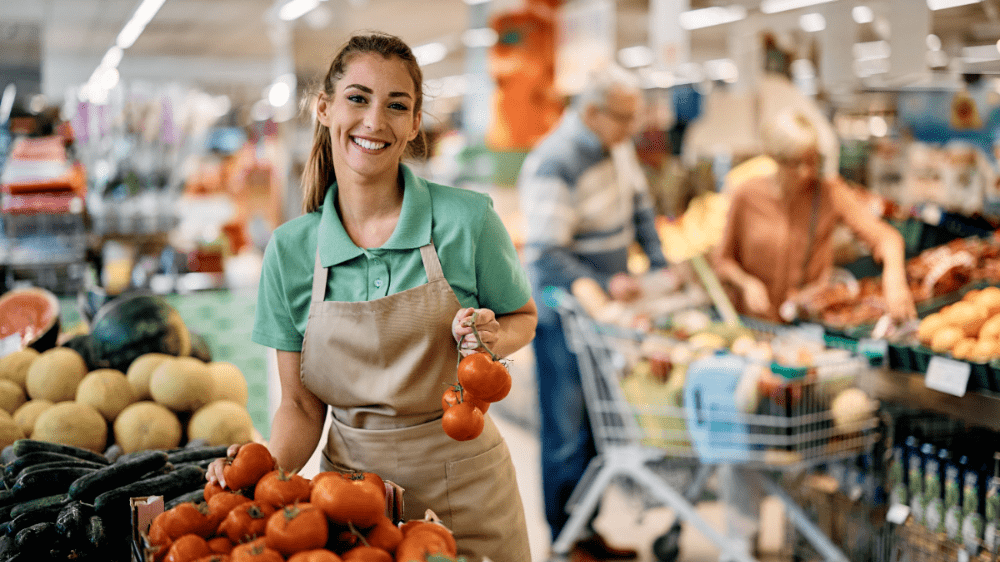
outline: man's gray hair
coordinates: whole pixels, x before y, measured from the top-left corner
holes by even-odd
[[[574,105],[579,111],[591,105],[601,107],[606,106],[610,93],[616,90],[620,90],[638,95],[641,93],[641,85],[637,76],[632,72],[614,63],[611,63],[590,73],[587,82],[574,101]]]

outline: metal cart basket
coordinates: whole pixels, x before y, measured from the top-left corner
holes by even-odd
[[[734,355],[718,356],[701,366],[691,363],[683,389],[674,399],[640,393],[627,395],[623,384],[641,358],[638,351],[646,333],[595,322],[572,296],[558,289],[548,295],[560,314],[569,348],[577,355],[587,409],[598,453],[575,488],[568,507],[570,518],[552,546],[555,556],[566,556],[592,517],[605,490],[614,480],[623,478],[643,491],[645,497],[672,508],[679,522],[690,523],[720,550],[720,559],[747,562],[755,560],[700,515],[694,506],[712,472],[726,465],[738,465],[744,475],[766,493],[781,499],[790,522],[825,561],[847,561],[843,553],[828,539],[773,478],[775,473],[803,470],[841,458],[849,458],[872,448],[877,440],[878,421],[874,411],[848,420],[834,419],[829,407],[833,396],[852,385],[868,364],[853,356],[838,365],[824,365],[821,375],[801,384],[780,403],[767,403],[750,413],[733,403],[739,378],[736,372],[750,366]],[[686,490],[680,489],[664,471],[665,462],[671,468],[688,465],[693,475]]]

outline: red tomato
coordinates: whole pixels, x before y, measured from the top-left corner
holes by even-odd
[[[341,473],[337,472],[324,472],[312,479],[312,489],[309,502],[322,510],[333,523],[345,525],[352,522],[356,528],[365,529],[374,526],[385,513],[385,491],[384,482],[377,474],[364,472]]]
[[[223,477],[228,488],[232,490],[238,490],[245,487],[255,485],[261,477],[274,469],[275,461],[265,445],[258,443],[247,443],[239,448],[235,456],[226,458],[226,462],[223,471]]]
[[[255,502],[239,505],[229,512],[218,528],[218,534],[223,535],[234,543],[246,542],[264,536],[268,519],[275,510],[272,506]]]
[[[215,526],[211,520],[209,506],[203,502],[197,504],[190,502],[184,502],[157,515],[151,526],[156,525],[160,526],[162,530],[170,539],[175,540],[181,536],[188,534],[196,534],[204,538],[211,536],[215,531]],[[157,533],[162,532],[157,529]]]
[[[469,392],[463,388],[459,383],[448,388],[442,396],[442,407],[444,411],[453,406],[462,402],[470,402],[481,410],[485,414],[489,408],[490,403],[475,397]]]
[[[321,548],[326,544],[328,537],[328,523],[325,514],[317,507],[308,503],[298,503],[293,505],[286,506],[272,514],[268,519],[265,532],[265,542],[266,546],[286,556],[301,550],[308,550]]]
[[[458,381],[464,389],[480,399],[489,402],[496,402],[503,399],[509,392],[512,386],[512,379],[506,367],[500,362],[494,360],[487,352],[480,352],[466,356],[459,362],[458,371]]]
[[[235,546],[230,554],[230,562],[284,562],[284,557],[277,551],[267,547],[263,537],[247,543]]]
[[[199,558],[213,554],[204,538],[194,534],[187,534],[176,539],[171,546],[166,555],[165,562],[192,562]]]
[[[478,437],[483,431],[485,424],[485,419],[482,411],[470,402],[463,402],[451,407],[445,411],[442,417],[442,426],[446,434],[457,441],[466,441]]]
[[[402,531],[389,517],[383,516],[374,527],[369,530],[365,537],[366,540],[369,545],[385,550],[391,553],[395,553],[396,549],[403,537]]]
[[[213,553],[218,554],[223,554],[228,555],[236,545],[226,537],[222,536],[220,537],[215,537],[207,541],[208,546]]]
[[[228,491],[215,494],[207,503],[209,510],[209,518],[213,523],[216,528],[222,523],[230,511],[239,506],[254,501],[241,494]]]
[[[266,474],[257,482],[254,493],[255,501],[269,504],[277,508],[300,501],[304,502],[308,501],[310,493],[310,481],[300,475],[293,473],[289,473],[279,468]]]
[[[322,549],[317,549],[313,550],[301,551],[288,558],[288,562],[343,562],[342,558],[330,550]]]
[[[381,549],[375,547],[362,545],[354,548],[344,553],[342,557],[343,562],[393,562],[393,556],[389,553]]]
[[[453,556],[457,556],[457,543],[451,531],[443,525],[432,520],[425,519],[421,520],[411,520],[406,522],[400,527],[404,536],[404,540],[409,537],[414,537],[425,534],[433,535],[445,546],[441,552]],[[423,543],[432,543],[437,542],[427,539]],[[404,547],[401,542],[400,548]]]

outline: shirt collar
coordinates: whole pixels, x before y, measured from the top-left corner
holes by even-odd
[[[574,141],[589,153],[600,154],[607,152],[601,141],[599,136],[584,123],[582,117],[578,111],[567,112],[567,128],[569,129],[571,137]]]
[[[431,212],[431,198],[426,180],[417,176],[405,165],[401,164],[400,168],[404,182],[404,193],[401,213],[395,229],[391,237],[381,248],[395,250],[416,249],[430,242],[432,218]],[[337,184],[333,183],[327,191],[322,207],[318,233],[318,238],[321,266],[328,267],[339,264],[364,254],[364,250],[355,245],[346,232],[335,207]]]

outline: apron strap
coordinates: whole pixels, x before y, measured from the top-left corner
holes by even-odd
[[[420,249],[422,262],[426,272],[429,282],[444,278],[442,267],[432,241]],[[311,302],[324,302],[328,278],[328,268],[322,267],[320,260],[319,250],[317,247],[313,276],[312,291]]]
[[[442,267],[440,263],[438,255],[431,239],[428,244],[420,248],[422,260],[429,282],[444,278]]]
[[[328,274],[328,269],[322,266],[320,261],[319,248],[317,247],[314,269],[313,276],[312,293],[311,302],[323,302],[325,299],[325,294],[327,286]]]

